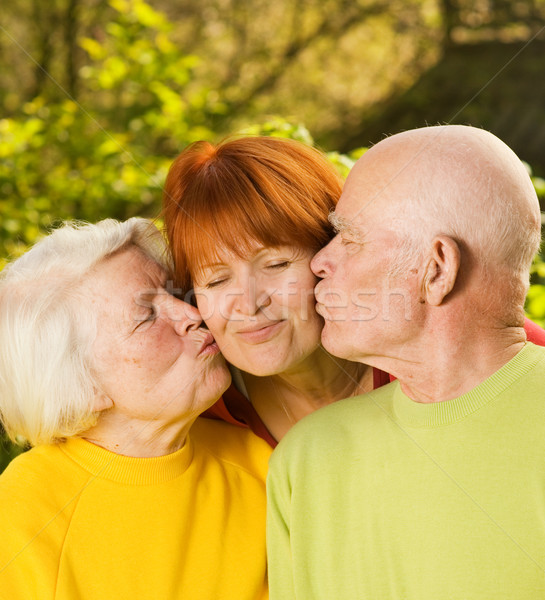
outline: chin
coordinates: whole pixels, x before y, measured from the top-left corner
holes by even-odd
[[[221,361],[213,372],[211,372],[206,376],[214,390],[214,400],[210,403],[212,404],[221,397],[223,393],[227,390],[231,383],[232,379],[231,374],[222,356]]]
[[[348,354],[349,347],[342,344],[344,337],[340,333],[335,334],[327,330],[327,325],[322,332],[321,340],[323,348],[330,354],[339,358],[352,360]]]
[[[236,357],[232,360],[228,359],[231,364],[242,371],[258,377],[265,377],[279,374],[291,368],[300,362],[301,357],[273,357],[264,355],[253,357],[250,361],[244,358]]]

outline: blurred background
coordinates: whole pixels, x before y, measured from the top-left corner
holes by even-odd
[[[428,124],[461,123],[489,129],[510,145],[527,164],[543,207],[545,198],[545,0],[165,0],[5,0],[0,16],[0,270],[8,258],[19,255],[49,227],[68,217],[93,221],[110,216],[121,219],[136,215],[156,217],[160,209],[162,184],[172,159],[189,143],[199,139],[218,140],[231,133],[242,132],[293,137],[326,150],[344,175],[364,148],[392,133]],[[545,264],[537,258],[527,305],[528,315],[541,324],[545,323]],[[3,440],[0,450],[0,471],[17,450]]]

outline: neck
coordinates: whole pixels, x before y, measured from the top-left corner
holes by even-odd
[[[190,428],[195,419],[188,422],[181,423],[161,424],[147,420],[130,419],[126,420],[121,416],[112,413],[100,415],[98,423],[93,427],[82,434],[82,438],[101,447],[117,454],[133,457],[158,457],[174,453],[184,445]]]
[[[412,346],[406,345],[398,356],[369,361],[379,368],[386,370],[398,379],[404,393],[416,402],[427,403],[440,402],[459,397],[475,388],[512,359],[524,346],[526,339],[523,327],[510,327],[486,332],[473,331],[464,336],[452,332],[438,339],[436,334],[426,341],[425,337]]]
[[[263,377],[259,377],[246,373],[242,374],[251,401],[259,415],[273,436],[279,440],[297,421],[323,406],[342,399],[372,390],[372,368],[360,363],[355,363],[331,356],[320,346],[312,355],[294,367],[282,373]]]

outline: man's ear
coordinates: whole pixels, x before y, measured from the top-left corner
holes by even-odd
[[[95,387],[95,391],[93,403],[93,412],[101,412],[110,408],[113,407],[113,402],[106,394]]]
[[[432,306],[439,306],[453,289],[457,278],[460,266],[460,249],[456,241],[447,236],[442,235],[434,238],[431,246],[431,250],[423,271],[423,277],[421,285],[421,296],[422,300]]]

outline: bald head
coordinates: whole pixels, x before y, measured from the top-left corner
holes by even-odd
[[[479,262],[489,264],[503,264],[516,273],[527,273],[533,257],[538,250],[540,237],[540,208],[534,188],[525,167],[511,149],[491,133],[477,128],[455,125],[447,125],[417,129],[397,134],[382,141],[373,147],[358,161],[347,181],[347,187],[366,187],[367,191],[362,209],[362,216],[376,204],[382,210],[389,205],[391,214],[408,233],[420,243],[438,234],[445,234],[460,242]]]

